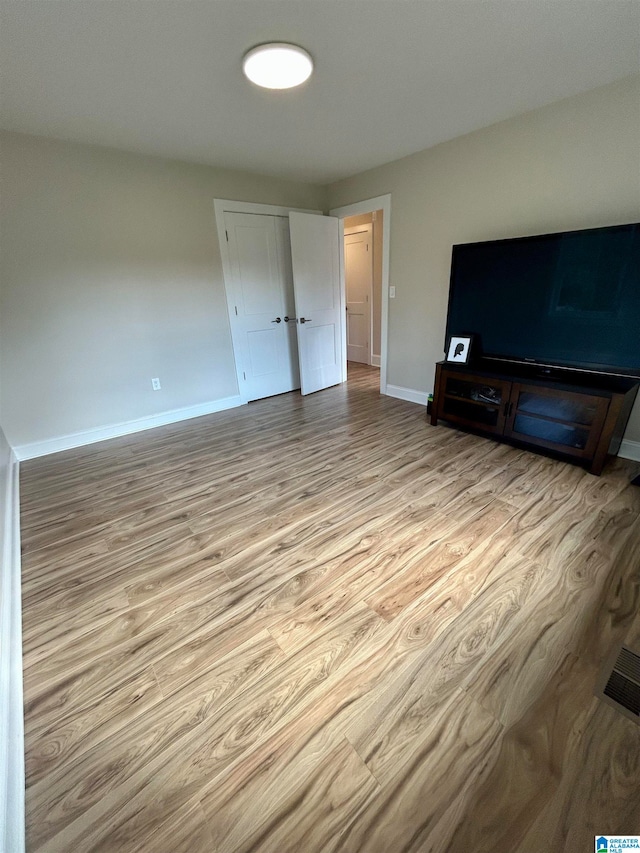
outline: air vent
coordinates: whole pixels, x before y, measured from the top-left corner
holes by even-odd
[[[640,654],[624,646],[617,653],[613,667],[609,664],[600,682],[600,689],[595,692],[597,696],[640,725]]]

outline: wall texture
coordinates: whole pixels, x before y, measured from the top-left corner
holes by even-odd
[[[11,133],[0,135],[2,172],[0,331],[0,374],[2,423],[12,447],[229,398],[238,394],[213,206],[214,197],[323,209],[324,190],[314,186]],[[152,392],[151,377],[160,377],[163,390]]]
[[[121,152],[10,133],[0,133],[2,180],[0,232],[0,411],[7,438],[14,447],[235,397],[237,390],[213,208],[214,197],[323,209],[328,209],[391,192],[391,282],[398,296],[389,303],[388,383],[422,392],[432,391],[434,363],[442,357],[452,243],[635,221],[640,207],[640,76],[542,108],[324,188]],[[640,443],[640,407],[635,405],[626,439]],[[151,377],[161,378],[162,392],[151,391]]]
[[[640,77],[634,77],[511,119],[329,186],[329,205],[333,208],[391,192],[391,233],[390,284],[396,286],[396,299],[389,302],[388,383],[426,392],[433,390],[434,364],[443,357],[451,248],[456,243],[638,221],[640,212]],[[640,401],[635,407],[625,439],[640,442]]]

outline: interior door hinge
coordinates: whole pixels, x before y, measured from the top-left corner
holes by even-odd
[[[228,242],[229,241],[228,232],[229,231],[225,230],[226,241]]]
[[[237,306],[234,306],[235,310],[235,313],[237,317],[238,315],[238,311]]]
[[[246,382],[246,372],[243,371],[243,377]]]

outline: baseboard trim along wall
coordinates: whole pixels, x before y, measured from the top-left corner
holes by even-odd
[[[388,384],[386,391],[387,395],[395,398],[425,406],[427,405],[427,393],[404,387]],[[617,455],[624,458],[635,461],[640,461],[640,442],[629,440],[623,440]]]
[[[640,461],[640,442],[629,440],[623,440],[617,455],[634,461]]]
[[[17,446],[13,449],[19,461],[27,460],[66,450],[88,445],[94,443],[206,415],[233,408],[244,404],[240,396],[238,395],[161,413],[147,417],[70,434],[42,441]]]
[[[13,452],[8,467],[5,488],[4,540],[2,544],[0,574],[0,850],[15,853],[25,851],[25,785],[22,662],[21,585],[19,511],[19,463]]]
[[[386,389],[386,394],[389,396],[406,401],[416,403],[426,407],[428,394],[425,392],[420,392],[409,388],[387,384]]]
[[[381,367],[381,356],[379,355],[372,354],[371,357],[371,366],[377,367]]]

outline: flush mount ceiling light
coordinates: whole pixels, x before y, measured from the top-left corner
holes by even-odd
[[[256,47],[247,52],[243,59],[243,70],[246,77],[258,86],[271,89],[286,89],[296,87],[308,79],[313,70],[313,61],[307,51],[293,44],[281,43],[268,43]]]

